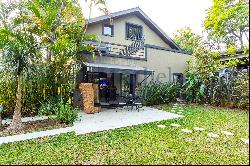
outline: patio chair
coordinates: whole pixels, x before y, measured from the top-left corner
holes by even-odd
[[[121,108],[128,107],[128,105],[127,98],[123,96],[117,95],[116,96],[116,100],[114,106],[116,107],[116,111],[117,113],[117,108]]]
[[[135,97],[135,98],[133,103],[136,108],[137,111],[139,112],[141,108],[144,110],[143,107],[143,99],[139,96]]]

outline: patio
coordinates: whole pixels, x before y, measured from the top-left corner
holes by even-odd
[[[50,136],[54,136],[60,134],[71,132],[75,132],[78,136],[79,135],[96,132],[101,131],[106,131],[112,129],[120,128],[137,125],[142,124],[159,121],[184,117],[184,116],[171,113],[156,109],[148,107],[143,107],[139,112],[135,110],[121,109],[108,109],[102,108],[102,111],[100,113],[92,114],[87,114],[83,112],[79,112],[77,121],[73,125],[72,127],[63,128],[44,131],[35,132],[24,134],[10,136],[4,137],[0,137],[0,144],[28,140]],[[30,119],[30,121],[41,120],[41,118],[38,117],[34,118],[26,118],[22,120]],[[45,118],[47,117],[42,117]]]
[[[74,127],[77,134],[84,134],[88,133],[101,131],[113,129],[120,128],[137,125],[147,123],[159,121],[184,117],[184,116],[171,113],[156,109],[148,107],[143,107],[139,112],[135,110],[121,109],[108,109],[102,108],[102,112],[95,114],[87,114],[83,112],[79,112],[79,116],[78,121],[74,123]]]

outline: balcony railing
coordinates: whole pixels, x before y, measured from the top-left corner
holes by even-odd
[[[122,58],[139,59],[146,59],[146,52],[144,44],[144,41],[133,41],[131,45],[125,45],[113,43],[105,42],[86,41],[85,44],[94,46],[97,52],[102,56],[110,56]]]

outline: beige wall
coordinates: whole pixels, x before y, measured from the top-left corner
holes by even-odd
[[[173,73],[184,73],[185,69],[187,65],[187,60],[192,57],[190,55],[168,51],[150,48],[147,48],[147,61],[143,60],[139,60],[120,58],[111,57],[103,56],[96,56],[93,60],[91,56],[88,59],[89,62],[111,64],[115,64],[135,66],[146,67],[146,68],[154,70],[155,72],[154,76],[153,76],[148,79],[153,79],[156,81],[167,82],[172,81],[173,77]],[[126,22],[141,25],[143,26],[143,33],[145,36],[145,44],[148,44],[166,48],[170,48],[168,44],[167,44],[152,30],[139,18],[136,16],[129,16],[114,20],[114,37],[104,36],[102,34],[102,24],[90,25],[87,33],[96,34],[100,37],[101,41],[120,44],[124,45],[128,45],[133,42],[125,39],[125,26]],[[137,81],[141,81],[145,76],[139,76]],[[118,82],[120,80],[115,80]]]
[[[102,35],[102,23],[94,25],[90,25],[88,29],[87,33],[93,34],[97,34],[100,37],[101,41],[120,44],[127,45],[131,44],[133,42],[130,40],[126,40],[125,29],[126,22],[127,22],[140,25],[143,26],[143,35],[145,35],[145,44],[155,45],[167,48],[170,48],[168,44],[167,44],[152,30],[139,18],[136,16],[128,16],[119,19],[115,19],[114,22],[114,37],[106,36]]]
[[[97,63],[112,64],[125,65],[134,66],[145,67],[147,68],[156,71],[154,72],[156,73],[147,80],[154,79],[155,81],[166,82],[173,81],[173,73],[183,73],[184,75],[184,72],[187,66],[187,60],[191,58],[192,56],[185,54],[168,51],[161,50],[149,48],[147,48],[147,61],[139,60],[128,59],[111,57],[101,56],[96,56],[93,60],[91,56],[89,56],[88,61],[90,62]],[[146,76],[139,76],[137,81],[141,81]]]
[[[150,69],[154,70],[155,72],[154,76],[152,78],[156,81],[166,82],[173,81],[173,73],[183,73],[184,75],[184,72],[187,66],[187,60],[191,58],[191,56],[186,54],[179,53],[168,51],[160,50],[149,48],[148,49],[148,54],[147,67]]]

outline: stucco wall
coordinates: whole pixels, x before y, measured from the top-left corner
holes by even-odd
[[[98,63],[111,64],[127,65],[132,66],[146,67],[147,68],[155,71],[155,74],[148,79],[147,78],[148,81],[152,79],[156,81],[165,82],[169,82],[173,81],[173,73],[184,73],[185,70],[187,66],[187,62],[192,56],[185,54],[168,51],[160,50],[159,49],[147,48],[147,61],[141,60],[137,60],[120,58],[101,56],[96,56],[93,60],[92,56],[88,56],[88,62]],[[137,81],[141,81],[146,76],[139,76]]]
[[[133,42],[130,40],[126,40],[125,30],[126,22],[127,22],[140,25],[143,26],[143,35],[145,35],[145,44],[155,45],[167,48],[170,48],[168,44],[167,44],[151,29],[144,23],[141,19],[134,15],[135,16],[129,16],[118,19],[114,19],[113,26],[114,24],[114,35],[113,37],[107,36],[102,35],[102,23],[101,23],[94,25],[90,25],[87,31],[87,33],[94,34],[98,35],[100,37],[101,41],[120,44],[127,45],[131,44]]]
[[[190,55],[179,53],[168,51],[161,50],[149,48],[147,48],[147,58],[146,67],[155,71],[155,72],[154,76],[150,77],[156,81],[165,82],[173,81],[173,73],[184,73],[185,70],[187,66],[187,62],[191,57]]]
[[[152,76],[147,80],[153,79],[156,81],[164,82],[168,82],[173,80],[173,73],[184,73],[185,69],[187,65],[187,60],[192,56],[186,54],[152,48],[147,48],[147,60],[141,60],[129,59],[113,57],[101,56],[96,56],[93,60],[92,56],[88,56],[88,61],[95,63],[116,64],[134,66],[146,67],[146,68],[154,70],[155,72],[154,76]],[[125,28],[126,22],[127,22],[143,26],[143,35],[145,35],[145,44],[152,45],[165,48],[170,48],[168,44],[163,41],[159,36],[138,17],[136,15],[132,15],[116,19],[114,19],[114,37],[106,36],[102,35],[102,23],[91,25],[89,27],[87,33],[94,34],[98,35],[103,42],[107,42],[125,45],[129,45],[133,42],[130,40],[126,40]],[[139,76],[138,81],[144,80],[145,76]]]

